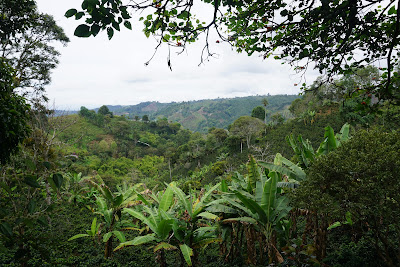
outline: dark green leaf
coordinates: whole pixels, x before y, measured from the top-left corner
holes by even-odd
[[[40,188],[40,186],[37,181],[35,176],[31,175],[29,175],[24,177],[24,182],[28,185],[35,188]]]
[[[27,208],[29,213],[31,214],[35,212],[36,206],[36,202],[33,198],[28,204]]]
[[[61,188],[63,181],[63,176],[59,173],[55,173],[52,178],[55,185],[58,189]]]
[[[74,16],[77,12],[77,10],[75,9],[70,9],[65,13],[65,17],[69,18],[70,17]]]
[[[130,22],[129,21],[125,21],[124,24],[124,26],[130,30],[132,30],[132,27]]]
[[[47,161],[43,162],[43,164],[46,168],[47,169],[51,169],[51,163]]]
[[[85,12],[79,12],[75,14],[75,19],[78,20],[83,17],[84,13]]]
[[[96,24],[93,24],[91,27],[91,33],[94,35],[92,36],[96,36],[99,32],[100,30],[100,26]]]
[[[25,158],[25,164],[31,171],[35,171],[36,170],[36,166],[35,164],[31,159],[27,158],[26,160]]]
[[[8,237],[12,237],[13,234],[11,225],[7,222],[2,222],[4,223],[0,224],[0,232],[4,235]]]
[[[82,24],[80,25],[75,29],[74,34],[75,36],[80,37],[89,37],[91,35],[90,28],[88,25]]]
[[[114,30],[110,27],[108,28],[107,29],[107,33],[109,40],[111,40],[114,34]]]

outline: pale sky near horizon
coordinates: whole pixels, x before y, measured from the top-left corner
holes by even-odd
[[[143,65],[152,55],[157,44],[154,38],[146,38],[142,31],[143,25],[137,21],[138,17],[131,19],[133,30],[122,29],[116,33],[110,42],[103,31],[95,38],[78,38],[73,36],[74,29],[83,21],[77,21],[72,18],[68,19],[63,16],[69,8],[79,8],[83,0],[37,0],[38,11],[53,15],[59,26],[63,27],[71,42],[65,47],[57,45],[58,49],[61,53],[60,63],[52,75],[52,82],[46,89],[48,96],[57,109],[77,110],[82,106],[93,108],[103,105],[133,105],[144,101],[175,102],[194,100],[270,94],[299,94],[299,87],[293,85],[305,81],[289,66],[271,58],[264,60],[256,54],[250,57],[245,54],[239,54],[232,50],[228,44],[216,43],[217,38],[211,39],[211,51],[218,53],[218,58],[214,58],[199,67],[200,54],[204,44],[204,40],[189,46],[188,51],[180,55],[176,55],[177,50],[171,50],[172,72],[167,65],[168,46],[162,47],[148,66]],[[306,77],[309,84],[319,75],[316,71],[309,70]]]

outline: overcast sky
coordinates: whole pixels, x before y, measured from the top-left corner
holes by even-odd
[[[282,65],[280,61],[270,59],[264,60],[256,54],[250,57],[244,54],[239,54],[232,50],[228,44],[216,43],[216,39],[211,39],[212,51],[218,53],[218,58],[212,59],[199,67],[201,50],[204,45],[204,41],[189,46],[186,53],[177,56],[176,50],[171,50],[172,72],[168,69],[167,62],[168,50],[166,46],[162,47],[148,66],[143,65],[152,55],[157,42],[151,37],[147,39],[142,32],[142,24],[132,19],[133,27],[132,31],[124,29],[116,33],[110,42],[107,38],[105,32],[101,32],[96,38],[78,38],[73,36],[74,29],[82,22],[64,17],[65,11],[71,8],[79,8],[82,0],[37,0],[39,11],[53,15],[58,24],[63,28],[71,41],[67,47],[57,46],[61,54],[59,66],[53,71],[52,82],[47,88],[47,95],[58,108],[74,110],[83,106],[94,108],[105,104],[110,105],[133,105],[144,101],[175,102],[182,101],[255,95],[276,94],[299,94],[299,87],[293,85],[304,81],[287,65]],[[309,70],[307,74],[307,82],[312,82],[319,73]]]

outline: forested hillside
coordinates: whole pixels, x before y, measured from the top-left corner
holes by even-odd
[[[125,115],[134,120],[136,116],[141,119],[146,114],[149,118],[153,120],[163,116],[170,121],[179,122],[183,127],[192,131],[196,131],[204,133],[211,127],[222,128],[226,128],[235,120],[241,116],[248,115],[257,106],[262,105],[263,98],[268,98],[268,113],[272,115],[279,112],[286,116],[290,116],[287,109],[292,101],[300,96],[294,95],[275,95],[271,96],[257,96],[239,97],[228,99],[219,99],[192,101],[175,103],[143,102],[137,105],[127,106],[107,106],[115,115]],[[270,121],[270,117],[266,120]]]

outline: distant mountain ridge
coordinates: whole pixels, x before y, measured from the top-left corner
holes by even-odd
[[[300,97],[297,95],[258,95],[253,96],[192,101],[182,102],[163,103],[155,102],[143,102],[136,105],[129,105],[125,106],[119,105],[106,105],[115,115],[125,115],[132,119],[136,116],[142,117],[144,115],[148,115],[151,120],[164,117],[171,121],[178,122],[185,128],[193,131],[206,132],[210,127],[222,128],[226,128],[238,118],[247,115],[251,115],[252,110],[257,106],[262,106],[262,100],[266,97],[269,103],[267,107],[270,115],[279,112],[288,114],[288,108],[292,101]]]

